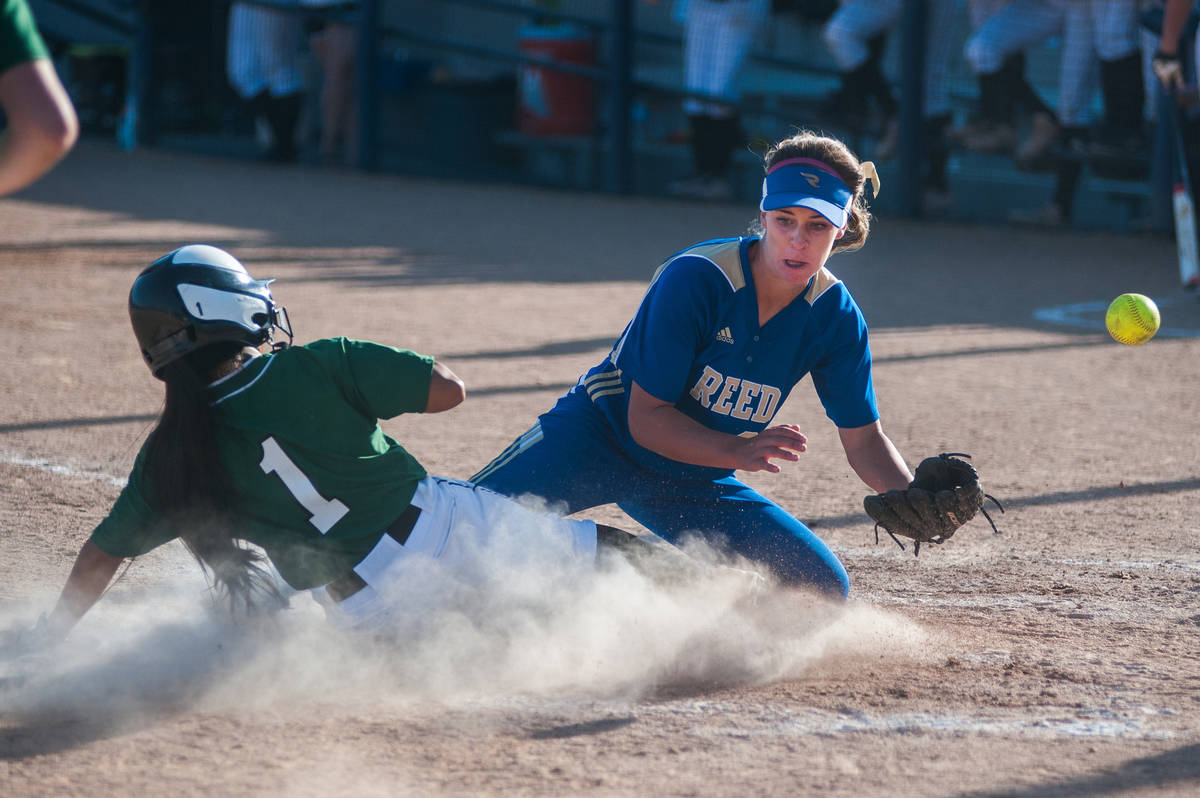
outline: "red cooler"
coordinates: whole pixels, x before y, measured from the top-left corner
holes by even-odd
[[[595,123],[595,90],[593,81],[588,78],[527,64],[521,67],[519,75],[519,129],[523,134],[535,136],[558,136],[591,134]],[[586,66],[595,66],[596,47],[594,40],[587,34],[571,26],[526,27],[520,30],[519,49],[522,53],[555,61]]]

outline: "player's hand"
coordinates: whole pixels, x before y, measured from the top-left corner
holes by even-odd
[[[735,453],[736,469],[747,471],[766,471],[770,473],[778,473],[782,468],[772,460],[798,461],[800,452],[806,451],[807,440],[796,425],[782,425],[768,428],[753,437],[739,438]]]
[[[1166,89],[1184,89],[1185,84],[1181,60],[1178,54],[1169,54],[1159,50],[1153,55],[1152,67],[1155,74]]]

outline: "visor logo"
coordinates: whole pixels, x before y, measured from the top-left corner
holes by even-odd
[[[819,188],[820,179],[819,176],[813,173],[805,172],[801,173],[812,188]]]

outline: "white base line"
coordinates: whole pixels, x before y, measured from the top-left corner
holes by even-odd
[[[1093,301],[1038,309],[1034,311],[1033,316],[1038,321],[1105,332],[1104,314],[1110,303],[1106,301]],[[1162,327],[1155,336],[1176,338],[1191,337],[1200,337],[1200,329],[1172,327]],[[1187,303],[1196,303],[1195,297],[1185,296],[1171,296],[1163,298],[1154,298],[1154,302],[1161,308],[1169,308]]]
[[[866,712],[834,713],[811,711],[761,729],[697,729],[697,733],[707,736],[752,736],[773,737],[847,734],[856,732],[881,734],[914,733],[1016,737],[1040,739],[1082,738],[1087,739],[1166,740],[1179,736],[1174,731],[1161,727],[1156,717],[1175,714],[1170,710],[1145,707],[1123,713],[1100,709],[1073,709],[1050,710],[1035,718],[978,717],[915,712],[890,715],[876,715]]]
[[[83,470],[72,466],[53,463],[45,460],[22,457],[6,452],[0,452],[0,464],[11,465],[24,468],[28,468],[63,476],[108,484],[118,487],[124,487],[128,480],[123,477],[117,477],[99,472]]]

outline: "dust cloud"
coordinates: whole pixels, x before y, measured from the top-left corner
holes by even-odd
[[[533,523],[524,515],[500,521],[451,575],[427,560],[406,563],[369,634],[334,628],[307,593],[292,593],[287,608],[251,617],[234,617],[211,601],[199,577],[173,573],[162,582],[137,590],[113,589],[64,642],[47,655],[14,659],[0,652],[0,717],[77,711],[96,704],[134,717],[184,705],[230,710],[294,706],[298,702],[458,702],[514,696],[631,700],[680,687],[755,684],[793,678],[832,663],[921,656],[930,635],[909,620],[859,602],[834,603],[805,591],[776,584],[765,571],[743,562],[732,562],[698,541],[679,550],[662,544],[663,559],[641,569],[620,558],[584,564],[552,524]],[[0,618],[0,630],[20,620],[11,604]]]

